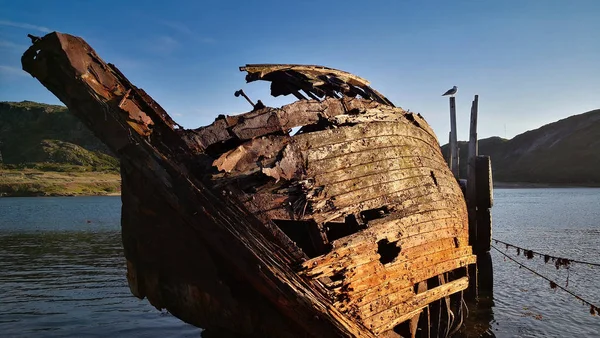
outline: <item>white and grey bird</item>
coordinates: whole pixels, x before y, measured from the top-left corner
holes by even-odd
[[[448,96],[446,95],[454,96],[457,92],[457,86],[452,86],[454,87],[450,89],[443,94],[441,95],[444,96]]]

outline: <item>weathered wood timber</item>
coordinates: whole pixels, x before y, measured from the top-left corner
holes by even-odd
[[[247,81],[270,80],[272,95],[293,95],[300,100],[277,109],[256,104],[253,111],[235,116],[219,116],[211,125],[195,129],[183,129],[144,91],[134,86],[114,65],[105,63],[83,39],[62,33],[51,33],[36,41],[22,56],[22,67],[52,92],[120,157],[123,183],[122,232],[128,271],[127,277],[132,293],[192,324],[217,332],[229,332],[239,336],[392,337],[404,326],[415,337],[418,322],[439,326],[439,317],[429,317],[429,306],[445,301],[449,313],[451,297],[469,286],[466,267],[476,262],[469,241],[468,220],[464,196],[442,156],[436,136],[422,116],[399,109],[360,77],[327,67],[294,65],[248,65],[240,69],[247,72]],[[289,133],[293,127],[301,127],[294,136]],[[421,312],[428,318],[419,321]]]

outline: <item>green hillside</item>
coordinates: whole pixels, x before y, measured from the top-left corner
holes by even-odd
[[[509,140],[496,137],[479,140],[479,154],[491,156],[494,175],[494,180],[502,182],[515,182],[590,185],[600,185],[600,110],[594,110],[586,113],[575,115],[521,134]],[[462,160],[460,164],[461,177],[466,177],[466,163],[468,148],[467,142],[459,142],[460,156]],[[447,157],[447,145],[443,145],[442,150]]]
[[[0,195],[10,196],[45,195],[101,194],[118,192],[120,187],[119,180],[119,162],[101,142],[76,118],[63,106],[50,105],[27,101],[21,102],[0,102]],[[97,177],[103,177],[102,184],[97,182]]]
[[[59,169],[63,166],[68,170],[99,171],[111,170],[118,171],[118,160],[110,155],[108,148],[97,139],[82,123],[69,113],[66,107],[42,104],[28,101],[22,102],[0,102],[0,163],[14,167],[33,166],[49,167]]]

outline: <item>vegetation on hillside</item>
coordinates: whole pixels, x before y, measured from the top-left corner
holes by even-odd
[[[87,172],[77,171],[67,172],[43,171],[27,168],[19,170],[12,170],[0,169],[0,196],[66,196],[89,195],[107,195],[120,193],[120,177],[119,173],[113,172]]]
[[[0,196],[49,195],[103,194],[118,192],[120,188],[119,177],[119,162],[103,143],[63,106],[50,105],[27,101],[21,102],[0,102]]]
[[[103,171],[118,171],[118,160],[113,157],[107,147],[94,136],[79,120],[69,113],[65,107],[37,103],[28,101],[22,102],[0,102],[0,162],[4,165],[26,165],[36,163],[52,163],[56,167],[60,165],[88,167],[88,170]]]

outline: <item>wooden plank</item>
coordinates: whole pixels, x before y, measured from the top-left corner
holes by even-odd
[[[379,297],[375,300],[363,305],[353,304],[355,307],[359,307],[357,312],[361,318],[365,318],[369,317],[382,311],[398,304],[404,303],[409,300],[413,298],[415,294],[413,286],[409,286],[401,289],[395,292],[390,293]]]
[[[413,197],[426,196],[425,200],[435,198],[436,194],[445,193],[449,195],[455,192],[453,184],[441,184],[435,185],[431,180],[431,175],[427,173],[425,174],[394,179],[381,182],[374,182],[364,181],[366,186],[337,194],[329,194],[325,196],[326,200],[332,200],[334,207],[340,209],[350,206],[378,199],[387,195],[388,204],[392,205],[396,202],[403,202]],[[362,209],[364,210],[374,209],[380,206],[379,203],[368,203],[370,204]],[[321,206],[317,203],[312,203],[317,210]],[[329,192],[329,188],[324,191]]]
[[[427,149],[442,154],[437,139],[423,130],[409,123],[397,123],[373,122],[371,123],[358,124],[354,126],[349,126],[349,130],[330,129],[293,136],[299,143],[300,149],[304,151],[310,149],[318,149],[322,151],[327,151],[328,147],[338,144],[356,140],[359,140],[371,137],[392,136],[394,135],[400,138],[407,138],[423,144],[423,149]]]
[[[390,157],[372,161],[362,164],[347,166],[336,171],[320,172],[314,172],[315,185],[326,185],[344,182],[364,176],[365,172],[371,175],[382,174],[382,173],[399,171],[412,169],[416,167],[422,167],[423,161],[414,160],[418,163],[416,166],[407,165],[404,161],[398,161],[399,159],[408,156],[404,156],[400,157]],[[436,168],[438,164],[430,164],[429,167]]]
[[[395,210],[405,215],[417,214],[432,209],[442,209],[453,204],[447,200],[457,199],[459,196],[447,194],[432,194],[433,187],[429,186],[422,188],[412,188],[374,197],[366,200],[362,200],[356,204],[351,204],[347,206],[338,207],[329,199],[318,198],[316,203],[313,199],[310,207],[317,213],[311,215],[318,222],[328,222],[346,215],[354,214],[361,211],[380,208],[386,206],[390,209]]]
[[[365,86],[371,84],[367,80],[356,75],[343,71],[328,67],[313,65],[278,64],[249,64],[240,68],[241,71],[245,71],[251,74],[257,74],[257,79],[252,78],[252,81],[262,78],[270,73],[285,70],[291,70],[303,73],[310,74],[315,77],[319,75],[325,75],[332,74],[337,77],[348,83],[359,86]]]
[[[468,288],[468,277],[464,277],[459,279],[415,295],[410,302],[397,305],[393,307],[372,315],[362,321],[366,326],[373,329],[375,334],[388,330],[401,323],[415,316],[415,311],[419,311],[427,305],[435,301]],[[407,313],[412,315],[407,317]]]
[[[339,183],[366,177],[375,174],[379,175],[417,168],[423,169],[425,175],[430,176],[432,171],[438,179],[434,180],[440,184],[444,181],[447,174],[441,166],[444,165],[442,161],[433,161],[426,157],[419,155],[409,155],[404,153],[399,149],[390,149],[389,153],[380,152],[382,153],[365,154],[359,158],[355,159],[350,154],[347,160],[353,162],[345,162],[340,160],[335,163],[325,163],[314,166],[309,163],[307,167],[309,174],[315,178],[315,184],[320,185],[325,185]],[[426,182],[434,182],[431,176]],[[387,172],[382,169],[387,165]],[[394,165],[388,165],[392,162],[398,163]]]
[[[380,255],[376,251],[374,244],[371,250],[363,250],[362,252],[352,255],[347,255],[339,258],[330,264],[322,264],[311,268],[303,273],[309,276],[330,276],[343,270],[347,271],[351,269],[356,269],[379,259]],[[455,247],[460,241],[455,238],[444,238],[439,240],[412,247],[403,247],[396,261],[402,261],[412,259],[418,256]],[[310,266],[312,260],[308,260],[304,265]],[[467,237],[461,240],[466,241]]]
[[[421,272],[428,268],[444,262],[464,259],[472,254],[471,246],[461,248],[451,249],[420,257],[414,260],[410,260],[388,267],[378,266],[372,269],[360,269],[356,272],[346,274],[343,285],[354,292],[358,292],[369,289],[383,280],[400,278],[406,281],[407,285],[412,285],[428,278],[423,278]]]
[[[410,214],[396,220],[392,223],[374,221],[371,227],[360,232],[332,242],[335,250],[327,256],[331,256],[335,255],[340,256],[346,251],[354,247],[366,243],[373,243],[385,238],[391,243],[411,234],[424,233],[437,230],[444,227],[435,223],[447,219],[453,228],[457,223],[457,226],[462,229],[467,229],[466,219],[458,217],[451,209],[442,208],[444,209],[426,209],[416,213]],[[407,231],[414,231],[406,234],[403,233]]]
[[[343,103],[339,100],[329,98],[320,102],[313,100],[302,100],[282,107],[278,109],[267,107],[232,117],[226,116],[217,119],[213,124],[193,130],[185,130],[180,132],[182,137],[199,145],[201,149],[205,149],[214,144],[227,141],[236,138],[240,140],[249,140],[253,138],[288,130],[292,128],[317,123],[321,117],[331,117],[344,113]]]
[[[336,122],[339,124],[348,123],[357,123],[356,118],[366,118],[356,113],[366,113],[368,108],[371,115],[381,116],[381,120],[390,121],[395,121],[399,124],[411,125],[411,121],[420,120],[419,132],[414,128],[413,132],[424,133],[435,139],[435,135],[425,121],[415,115],[407,113],[400,108],[387,107],[379,105],[374,109],[369,100],[350,98],[345,98],[341,100],[329,98],[322,101],[312,100],[303,100],[278,108],[272,108],[268,107],[231,117],[225,116],[216,120],[213,124],[193,130],[186,130],[181,132],[185,138],[196,143],[203,149],[217,143],[224,142],[236,138],[240,140],[249,140],[253,138],[288,130],[295,127],[316,124],[322,118],[333,118],[341,115],[350,110],[359,110],[353,111],[353,115],[344,115],[345,117]]]
[[[434,220],[430,219],[419,221],[420,217],[411,217],[417,220],[414,227],[409,227],[408,230],[401,228],[396,229],[391,236],[380,235],[376,230],[367,229],[357,234],[350,235],[364,239],[352,244],[348,241],[333,241],[335,249],[325,255],[314,258],[303,263],[303,266],[309,270],[305,273],[310,273],[311,269],[318,269],[319,266],[326,266],[330,264],[334,264],[345,257],[351,257],[363,253],[368,252],[368,247],[376,247],[376,243],[382,239],[386,239],[390,242],[398,242],[404,249],[421,245],[445,238],[455,238],[457,233],[461,235],[458,237],[467,236],[465,227],[456,223],[451,219],[446,223],[439,219]]]
[[[418,329],[418,325],[420,320],[421,314],[417,315],[416,315],[410,319],[409,329],[411,336],[411,338],[416,338]],[[417,293],[422,293],[426,291],[427,289],[427,283],[428,282],[424,281],[417,284]],[[423,330],[427,330],[429,329],[429,325],[427,322],[427,325],[422,325]]]
[[[385,282],[372,284],[367,288],[363,287],[363,291],[348,293],[347,296],[351,299],[363,297],[376,293],[378,298],[379,296],[378,292],[386,289],[399,290],[410,287],[416,283],[423,281],[443,273],[449,271],[470,265],[476,262],[476,255],[470,255],[468,256],[446,261],[431,266],[425,267],[420,271],[417,276],[412,276],[414,280],[408,280],[408,276],[398,276],[390,278],[386,277]],[[370,282],[369,280],[364,283]],[[333,291],[339,290],[338,288]]]
[[[344,257],[353,256],[357,257],[347,261],[353,263],[355,258],[359,264],[361,255],[370,255],[376,251],[377,245],[377,241],[368,241],[363,245],[354,247],[349,250],[343,252],[343,256],[334,251],[326,255],[309,260],[302,265],[309,268],[301,273],[308,275],[320,275],[327,271],[335,270],[339,267],[337,270],[348,269],[349,265],[341,267],[341,264],[336,257],[344,259]],[[418,246],[446,239],[450,239],[459,243],[459,247],[464,247],[468,235],[466,229],[451,227],[437,229],[429,232],[421,233],[398,239],[398,243],[405,251],[409,248]]]
[[[380,261],[380,255],[366,255],[370,261],[364,263],[359,259],[357,264],[353,264],[334,266],[333,269],[322,271],[318,276],[332,276],[337,275],[338,279],[342,279],[344,285],[350,286],[353,283],[360,283],[360,280],[373,275],[381,275],[392,276],[410,270],[415,266],[435,264],[437,261],[449,259],[453,257],[460,257],[470,255],[472,251],[470,247],[456,247],[454,238],[448,238],[437,241],[420,245],[415,247],[403,248],[398,256],[393,262],[383,265]],[[368,252],[375,251],[376,247],[373,245],[373,249]],[[330,287],[334,284],[325,284]],[[311,271],[312,275],[316,271]],[[410,271],[409,275],[413,274]]]
[[[286,135],[284,136],[272,136],[256,138],[244,143],[233,149],[224,153],[212,163],[218,170],[230,173],[243,173],[256,170],[257,166],[257,162],[261,163],[261,167],[268,167],[273,165],[277,157],[282,151],[286,145],[290,142],[290,137]]]
[[[397,325],[416,316],[421,314],[422,310],[427,306],[422,307],[408,313],[403,314],[386,322],[379,327],[374,326],[382,323],[374,321],[365,324],[370,327],[375,334],[379,334],[388,331],[392,329]]]
[[[369,171],[357,176],[346,179],[337,178],[341,180],[337,182],[331,182],[324,186],[326,187],[329,196],[337,196],[343,193],[348,193],[360,189],[368,188],[377,184],[394,182],[395,181],[412,177],[425,177],[424,181],[426,182],[431,180],[431,169],[420,166],[392,169],[385,171]],[[315,186],[322,186],[318,176],[315,182]]]
[[[373,150],[396,148],[401,148],[403,153],[412,154],[420,154],[424,153],[420,146],[420,140],[401,137],[395,134],[387,135],[373,135],[367,134],[361,138],[331,145],[320,147],[313,147],[306,150],[308,154],[307,158],[310,163],[331,159],[353,153],[373,152]],[[429,148],[425,148],[431,152],[425,155],[429,155],[436,154]]]
[[[359,284],[364,280],[380,275],[391,276],[404,274],[410,278],[415,274],[415,270],[451,259],[467,256],[472,254],[472,250],[470,246],[458,248],[452,247],[438,251],[435,247],[429,246],[428,250],[417,256],[413,256],[403,257],[387,264],[383,265],[377,260],[373,261],[372,263],[355,268],[349,269],[345,275],[344,281],[346,285]],[[356,288],[353,288],[354,291],[360,291]]]
[[[345,297],[344,300],[334,303],[338,308],[342,309],[352,307],[358,308],[391,294],[412,291],[412,286],[407,286],[404,284],[396,283],[395,280],[387,280],[374,288],[360,292],[354,292],[351,298]]]

